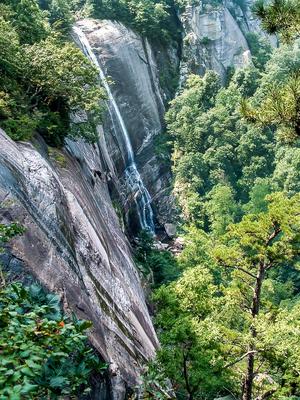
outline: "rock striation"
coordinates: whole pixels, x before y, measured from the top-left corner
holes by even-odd
[[[108,191],[107,183],[97,171],[104,171],[101,159],[101,148],[80,142],[69,142],[68,149],[61,153],[48,156],[42,141],[38,141],[34,144],[13,142],[0,130],[0,214],[2,222],[19,221],[26,229],[25,234],[12,242],[10,263],[17,259],[22,261],[25,272],[33,276],[46,287],[61,294],[65,308],[76,313],[79,317],[93,321],[93,329],[90,335],[91,342],[110,366],[113,395],[113,399],[123,399],[125,395],[125,384],[133,386],[137,383],[142,363],[154,356],[158,343],[147,308],[139,277],[133,262],[129,244],[122,231]]]
[[[90,335],[91,342],[110,366],[113,399],[124,399],[127,386],[134,387],[138,381],[143,364],[154,356],[158,343],[147,308],[139,276],[132,259],[130,244],[124,233],[126,224],[134,233],[139,227],[134,207],[138,189],[126,187],[126,171],[129,152],[116,117],[107,112],[103,125],[97,127],[99,140],[97,144],[89,145],[81,141],[67,140],[63,150],[49,149],[39,136],[33,143],[15,143],[0,130],[0,222],[19,221],[26,229],[25,234],[13,241],[4,260],[8,269],[14,269],[18,264],[18,273],[25,281],[27,276],[32,276],[50,290],[61,294],[65,308],[76,313],[78,317],[91,320],[94,327]],[[147,41],[117,22],[107,21],[84,20],[76,23],[84,32],[104,72],[126,128],[139,174],[153,201],[152,205],[158,220],[162,207],[165,216],[169,200],[166,193],[171,177],[169,168],[163,167],[156,156],[154,139],[163,129],[164,102],[161,98],[164,94],[159,85],[159,72],[154,55],[154,51]],[[79,114],[73,116],[74,123],[87,117]],[[122,217],[125,213],[125,226]]]
[[[170,170],[160,163],[156,155],[154,139],[164,128],[163,120],[165,109],[162,92],[159,82],[159,71],[154,55],[154,51],[147,40],[138,35],[118,22],[84,19],[76,24],[84,33],[95,56],[109,84],[110,90],[116,102],[128,134],[135,157],[135,161],[143,182],[153,200],[152,206],[158,219],[165,217],[165,213],[160,211],[165,204],[169,202],[167,194],[171,179]],[[132,199],[136,195],[130,190],[126,190],[126,167],[127,153],[126,146],[122,137],[122,128],[114,113],[107,113],[104,123],[104,133],[108,152],[114,166],[117,180],[115,184],[125,213],[128,224],[133,228],[137,225],[131,211],[135,208]],[[82,45],[75,36],[78,46]]]
[[[230,68],[239,69],[251,63],[251,54],[247,40],[247,34],[252,32],[264,35],[257,20],[252,14],[251,10],[254,0],[247,0],[239,2],[235,1],[225,0],[214,6],[205,1],[200,0],[188,5],[180,15],[184,33],[183,40],[183,48],[181,66],[181,82],[184,82],[188,74],[193,73],[203,75],[207,69],[211,69],[219,73],[224,83]],[[276,46],[276,38],[268,38],[272,44]]]

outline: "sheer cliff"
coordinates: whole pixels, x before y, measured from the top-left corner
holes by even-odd
[[[31,275],[50,290],[60,293],[67,311],[74,311],[79,317],[93,321],[91,343],[109,365],[113,398],[124,399],[126,386],[134,387],[138,380],[142,365],[154,356],[158,343],[147,308],[139,276],[133,262],[130,245],[124,233],[125,226],[130,233],[142,228],[154,230],[159,218],[159,210],[168,199],[165,193],[170,185],[170,171],[160,165],[154,150],[153,138],[162,131],[164,110],[163,93],[159,85],[158,70],[151,46],[147,41],[117,22],[88,20],[77,22],[73,33],[74,39],[99,70],[99,81],[107,90],[107,109],[103,125],[97,126],[99,141],[93,145],[67,139],[63,150],[49,148],[39,136],[33,143],[14,143],[2,130],[0,137],[0,168],[1,218],[2,222],[17,221],[25,227],[26,231],[22,237],[14,241],[8,255],[3,259],[7,269],[17,268],[16,273],[22,276]],[[78,113],[72,118],[82,120],[88,116]],[[78,30],[84,35],[79,37]]]
[[[183,45],[181,67],[181,79],[184,80],[189,73],[193,73],[202,75],[207,69],[215,70],[222,78],[224,83],[229,71],[233,68],[238,69],[251,63],[251,47],[249,43],[249,34],[254,33],[264,37],[265,35],[261,29],[258,20],[254,18],[251,12],[251,8],[254,2],[252,0],[244,1],[230,1],[226,0],[222,2],[214,2],[206,1],[194,2],[186,6],[180,14],[180,18],[183,28]],[[274,47],[276,44],[276,37],[266,38]]]
[[[1,213],[3,221],[17,220],[26,227],[26,233],[14,242],[7,263],[13,265],[16,259],[21,260],[25,272],[35,277],[46,287],[61,294],[66,308],[74,311],[78,315],[93,322],[91,337],[92,344],[109,363],[113,376],[114,398],[122,398],[124,388],[119,387],[118,379],[125,379],[129,384],[134,385],[142,362],[153,356],[157,345],[157,341],[147,309],[141,284],[132,260],[129,244],[120,228],[119,221],[112,204],[106,183],[98,176],[94,176],[94,171],[103,171],[100,161],[99,149],[80,143],[72,143],[72,151],[62,153],[63,162],[49,159],[43,152],[42,143],[28,144],[22,143],[16,144],[1,131],[0,139],[1,143],[0,160]]]
[[[107,147],[114,169],[111,173],[114,178],[115,188],[118,194],[125,213],[126,221],[133,231],[152,225],[153,231],[155,222],[149,222],[149,215],[141,218],[147,202],[151,201],[151,205],[155,210],[155,218],[162,221],[169,217],[161,210],[169,200],[166,192],[170,185],[170,171],[160,164],[155,151],[154,139],[163,129],[163,117],[165,109],[163,98],[164,94],[159,82],[159,73],[153,50],[147,39],[143,39],[120,23],[108,21],[82,20],[75,25],[74,38],[101,71],[104,78],[111,82],[106,86],[109,91],[108,111],[104,124],[104,134]],[[149,192],[150,198],[146,199],[136,198],[142,192],[139,179]],[[139,171],[140,176],[135,176],[135,168]],[[138,221],[135,217],[140,214]],[[134,158],[135,167],[132,168]]]

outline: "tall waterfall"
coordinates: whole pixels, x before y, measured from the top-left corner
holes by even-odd
[[[155,231],[153,219],[153,212],[151,206],[151,197],[147,189],[144,185],[136,165],[133,151],[128,132],[118,106],[111,91],[104,73],[96,56],[93,51],[87,38],[83,31],[78,26],[74,26],[73,31],[80,42],[84,53],[92,62],[96,67],[99,72],[99,77],[108,95],[108,108],[113,124],[113,115],[117,120],[126,150],[126,157],[125,182],[130,191],[133,195],[140,224],[142,229],[149,231],[150,233],[154,233]]]

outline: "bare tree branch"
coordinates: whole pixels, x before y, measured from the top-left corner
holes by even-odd
[[[227,368],[232,366],[243,360],[245,358],[250,354],[254,354],[258,352],[255,350],[251,350],[253,351],[248,351],[248,352],[244,354],[236,360],[235,361],[225,365],[224,368]]]

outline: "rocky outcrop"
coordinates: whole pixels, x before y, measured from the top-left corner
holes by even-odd
[[[221,77],[224,83],[226,80],[228,70],[232,68],[238,69],[251,63],[251,55],[247,40],[247,33],[254,32],[263,35],[258,20],[254,18],[251,12],[252,0],[238,2],[225,0],[216,6],[213,6],[204,1],[200,1],[187,6],[180,16],[184,32],[182,61],[181,66],[181,81],[183,82],[188,74],[193,73],[203,75],[207,69],[215,70]],[[272,44],[276,44],[275,38],[269,38]]]
[[[142,363],[154,356],[157,340],[148,312],[138,274],[133,263],[129,244],[122,231],[108,191],[103,162],[104,157],[100,145],[89,145],[79,142],[69,142],[67,151],[60,152],[56,150],[47,154],[47,148],[40,139],[33,144],[25,143],[15,143],[0,129],[0,222],[19,221],[26,229],[24,235],[12,241],[8,263],[14,264],[15,260],[22,260],[24,271],[33,276],[50,290],[61,294],[64,307],[69,311],[74,311],[80,318],[89,319],[94,323],[90,334],[91,342],[110,366],[114,399],[124,399],[125,384],[133,386],[137,383]]]
[[[238,68],[249,62],[250,58],[250,54],[247,42],[236,22],[226,7],[222,7],[208,12],[203,12],[203,6],[188,6],[182,16],[182,20],[185,32],[183,61],[181,71],[184,77],[188,73],[194,73],[203,75],[206,69],[213,69],[225,79],[227,69],[233,66]]]

